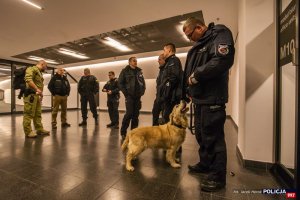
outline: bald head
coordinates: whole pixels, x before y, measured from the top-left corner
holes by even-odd
[[[42,60],[41,60],[39,61],[38,62],[36,66],[41,70],[39,71],[45,71],[47,69],[47,65],[46,61]]]
[[[89,68],[85,68],[84,71],[84,75],[86,76],[90,75],[90,69]]]
[[[59,67],[58,69],[57,67],[56,73],[60,75],[61,76],[65,75],[64,74],[64,70],[65,72],[64,68]]]
[[[165,59],[164,54],[160,54],[158,58],[158,60],[159,66],[163,66],[165,63]]]

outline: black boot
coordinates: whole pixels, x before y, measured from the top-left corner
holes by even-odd
[[[188,165],[189,172],[198,173],[203,173],[201,174],[209,173],[209,169],[200,164],[200,162],[194,165]]]
[[[202,180],[201,183],[201,190],[208,192],[214,192],[224,188],[226,184],[226,181],[220,181],[205,179],[207,180]]]
[[[87,124],[86,120],[83,120],[80,124],[79,122],[79,126],[86,126]]]

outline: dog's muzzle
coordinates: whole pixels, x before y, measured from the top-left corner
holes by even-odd
[[[187,104],[185,101],[181,100],[181,104],[180,102],[181,106],[181,112],[183,113],[187,112],[188,109]]]

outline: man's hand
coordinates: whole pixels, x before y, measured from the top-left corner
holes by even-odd
[[[112,92],[113,91],[109,90],[108,89],[107,94],[111,95],[109,94],[112,94]]]
[[[42,103],[43,99],[43,95],[40,95],[39,98],[40,103]]]
[[[199,82],[195,79],[194,74],[194,72],[188,79],[188,84],[191,85],[197,84]]]
[[[41,90],[37,88],[36,90],[36,94],[39,94],[37,95],[43,96],[42,91]]]
[[[107,90],[106,89],[102,89],[103,92],[107,92]]]

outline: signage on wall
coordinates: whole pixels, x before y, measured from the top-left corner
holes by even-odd
[[[280,57],[279,66],[282,66],[287,64],[291,62],[295,63],[296,49],[296,0],[292,0],[285,10],[281,13],[280,17],[279,34],[279,43],[280,47],[279,54]]]

